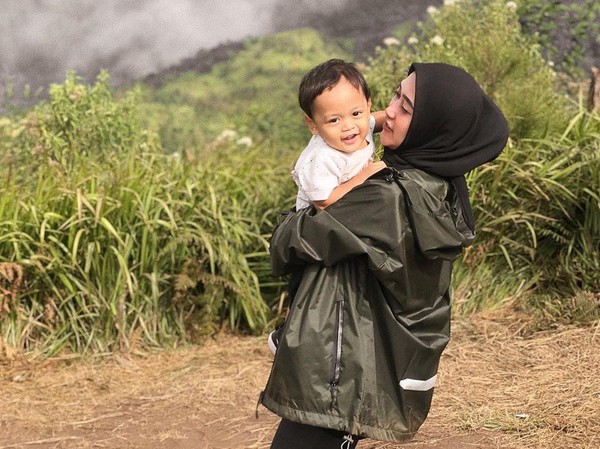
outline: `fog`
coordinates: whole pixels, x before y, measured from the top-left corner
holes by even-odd
[[[365,55],[403,23],[422,19],[428,5],[442,6],[441,0],[164,0],[0,0],[0,113],[5,102],[7,89],[11,87],[14,93],[12,103],[23,104],[22,97],[26,84],[32,93],[40,90],[42,97],[49,83],[64,81],[66,70],[74,70],[91,83],[101,68],[109,69],[113,85],[117,86],[158,72],[220,44],[293,28],[309,26],[317,29],[328,38],[353,39],[356,55]],[[592,35],[585,45],[587,65],[600,65],[600,46]],[[558,49],[570,48],[570,40],[561,35],[554,42]]]
[[[286,27],[281,22],[279,12],[285,7],[286,17],[296,17],[304,12],[330,12],[344,4],[345,0],[199,0],[24,0],[17,1],[0,0],[0,86],[13,85],[16,97],[26,84],[34,91],[53,82],[62,82],[67,70],[75,70],[87,79],[93,79],[101,68],[109,69],[114,84],[118,85],[175,64],[182,59],[193,55],[200,49],[211,48],[221,43],[266,34]]]

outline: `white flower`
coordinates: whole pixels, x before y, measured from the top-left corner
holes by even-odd
[[[413,36],[412,36],[407,39],[408,44],[413,45],[417,44],[419,41],[417,37]]]
[[[181,158],[181,156],[179,152],[175,152],[171,154],[172,159],[176,161],[180,160]]]
[[[506,4],[507,8],[514,12],[516,12],[517,8],[517,3],[514,1],[508,1]]]
[[[433,16],[439,13],[439,9],[437,7],[433,6],[429,6],[426,11],[429,15]]]
[[[400,43],[400,42],[397,38],[393,37],[388,37],[384,39],[383,38],[383,42],[386,46],[390,47],[389,46],[399,45]]]
[[[224,129],[218,137],[219,140],[232,139],[236,137],[237,136],[237,132],[234,130],[228,129]]]
[[[452,6],[456,4],[457,2],[457,0],[444,0],[444,6]]]
[[[431,40],[430,42],[435,45],[441,45],[444,43],[444,39],[440,36],[439,35],[435,35]]]
[[[243,137],[242,137],[236,141],[236,144],[248,147],[252,146],[253,142],[251,138],[252,137],[245,136]]]
[[[548,64],[550,67],[554,67],[555,65],[554,61],[550,61],[552,60],[548,61]]]

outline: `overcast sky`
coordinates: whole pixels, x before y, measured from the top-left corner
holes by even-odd
[[[95,75],[100,68],[108,68],[115,84],[151,73],[177,63],[183,58],[193,56],[200,48],[210,48],[220,43],[272,32],[279,8],[328,11],[342,4],[345,0],[71,0],[0,0],[0,85],[5,85],[8,79],[15,85],[15,89],[26,83],[36,87],[63,81],[66,70],[73,69],[86,76]]]

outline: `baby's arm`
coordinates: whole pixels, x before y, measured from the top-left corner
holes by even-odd
[[[345,182],[339,185],[334,189],[326,200],[318,201],[313,201],[313,205],[318,209],[324,209],[341,198],[355,187],[361,184],[374,174],[386,167],[385,163],[382,161],[376,161],[368,164],[356,175]]]
[[[371,114],[375,119],[375,126],[373,131],[374,133],[378,133],[382,131],[384,120],[385,122],[385,112],[383,111],[376,111],[371,113]]]

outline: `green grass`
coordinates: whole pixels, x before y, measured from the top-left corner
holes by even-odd
[[[513,299],[540,304],[536,297],[562,298],[568,309],[570,299],[582,293],[594,295],[600,292],[600,282],[597,275],[600,264],[600,217],[599,202],[600,182],[599,117],[588,115],[582,105],[566,97],[559,77],[542,57],[535,38],[522,34],[518,16],[501,1],[482,2],[465,0],[442,8],[431,16],[405,44],[380,49],[367,67],[366,76],[374,93],[376,108],[383,108],[412,61],[446,62],[463,67],[477,79],[481,86],[499,105],[509,120],[511,140],[499,159],[471,173],[468,178],[478,229],[477,240],[458,264],[454,284],[461,310],[465,313],[497,306]],[[594,314],[572,314],[589,320]]]

